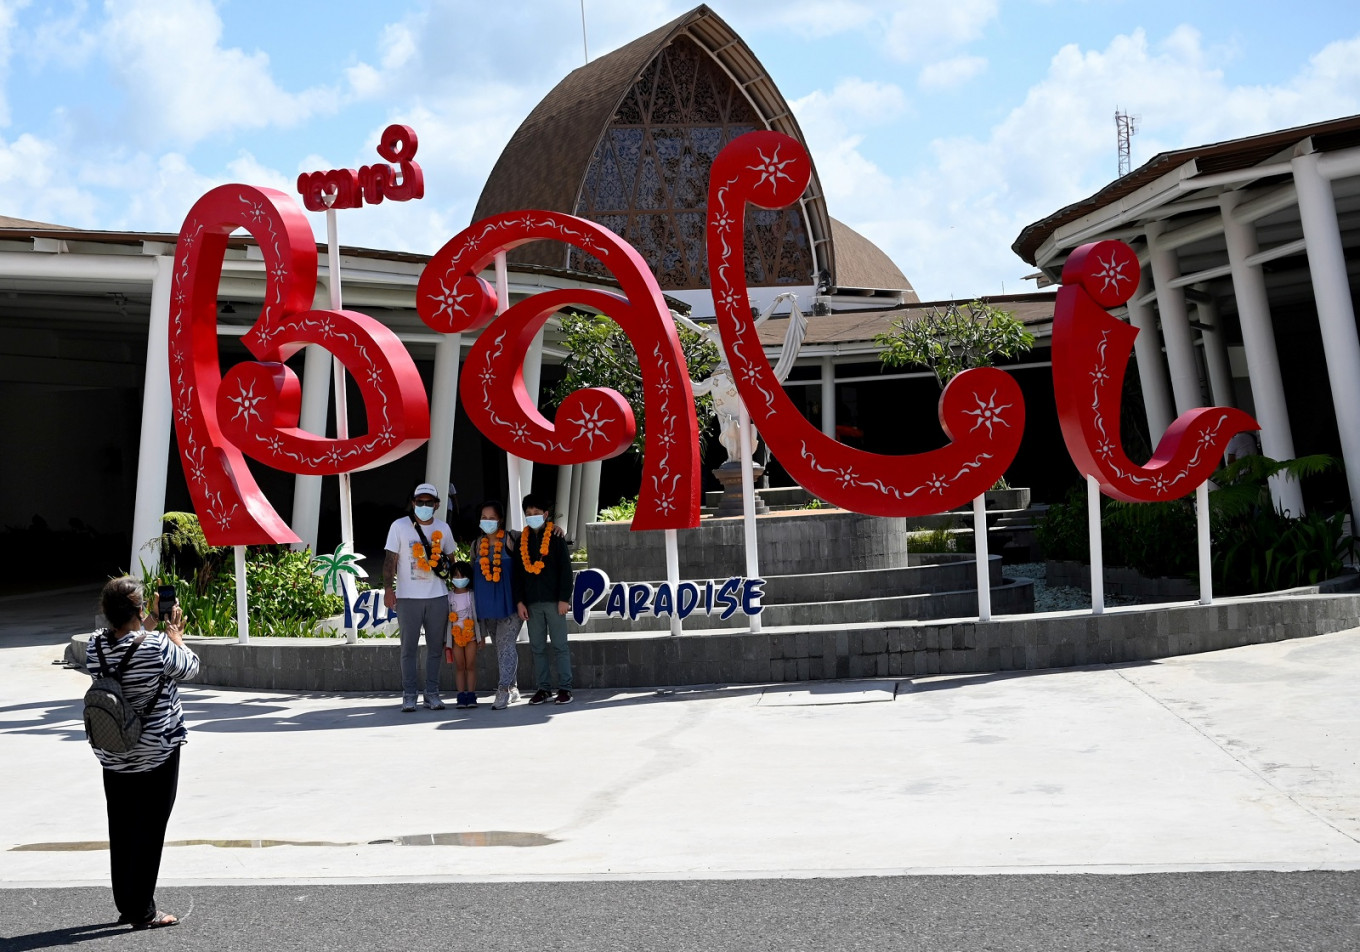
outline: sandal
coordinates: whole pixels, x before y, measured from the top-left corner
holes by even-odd
[[[151,918],[143,922],[131,924],[134,930],[141,930],[175,926],[179,921],[174,915],[162,912],[158,910]]]

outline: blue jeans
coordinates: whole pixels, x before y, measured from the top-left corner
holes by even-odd
[[[401,640],[401,668],[404,699],[414,699],[417,693],[418,643],[422,627],[426,638],[425,697],[438,696],[440,667],[443,657],[445,637],[449,630],[449,604],[446,595],[424,599],[397,599],[397,614]]]
[[[570,690],[572,686],[572,670],[567,638],[567,618],[557,612],[557,602],[537,602],[529,604],[528,634],[533,662],[537,690],[550,690],[553,679],[548,657],[548,640],[551,640],[556,669],[557,688]]]

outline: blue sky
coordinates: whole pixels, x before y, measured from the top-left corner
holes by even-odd
[[[1008,250],[1021,227],[1096,190],[1115,177],[1115,107],[1141,117],[1132,150],[1135,167],[1159,152],[1360,112],[1360,3],[1297,1],[1288,5],[1106,0],[719,0],[711,5],[749,44],[792,105],[812,148],[832,214],[876,240],[928,299],[1027,290],[1029,268]],[[195,198],[217,183],[240,180],[292,190],[298,171],[370,163],[379,131],[391,121],[409,122],[419,132],[428,193],[424,201],[345,212],[340,223],[343,242],[428,253],[467,224],[486,175],[518,123],[554,84],[582,62],[580,0],[522,0],[518,3],[213,0],[112,0],[106,3],[0,0],[0,214],[92,228],[175,231]],[[585,0],[590,52],[595,57],[683,13],[691,5],[657,0]]]

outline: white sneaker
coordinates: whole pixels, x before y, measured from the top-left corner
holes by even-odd
[[[517,686],[512,686],[509,689],[508,703],[512,704],[517,703],[521,698],[520,692]]]
[[[509,693],[506,689],[501,688],[497,690],[495,698],[492,705],[492,710],[504,710],[507,706],[509,697]]]
[[[436,711],[445,709],[445,705],[439,695],[431,695],[427,694],[424,698],[424,705],[427,709]]]

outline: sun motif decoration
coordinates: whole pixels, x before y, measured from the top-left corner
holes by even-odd
[[[1055,309],[1052,342],[1053,377],[1059,420],[1069,453],[1081,474],[1095,477],[1104,495],[1133,503],[1177,499],[1195,491],[1218,467],[1229,439],[1238,432],[1260,428],[1252,416],[1232,407],[1202,407],[1182,413],[1161,437],[1150,460],[1141,466],[1130,461],[1119,441],[1123,380],[1138,330],[1110,315],[1106,309],[1123,304],[1135,291],[1139,266],[1134,251],[1121,241],[1101,241],[1074,250],[1065,264]]]

